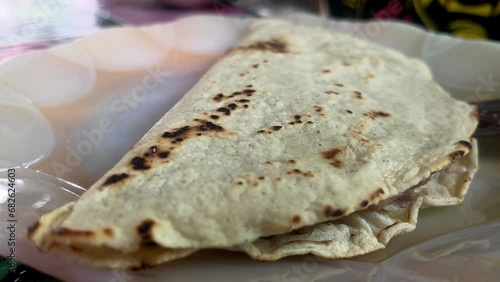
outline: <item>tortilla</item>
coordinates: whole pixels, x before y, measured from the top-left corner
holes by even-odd
[[[453,205],[462,202],[469,187],[472,177],[478,168],[477,143],[473,142],[473,150],[467,156],[456,161],[443,170],[434,174],[428,183],[417,188],[419,196],[410,203],[401,205],[397,201],[379,210],[358,212],[337,220],[321,223],[297,232],[272,236],[267,238],[261,238],[253,242],[239,246],[234,249],[246,252],[254,259],[270,261],[293,255],[312,254],[327,258],[347,258],[372,252],[386,247],[390,239],[397,235],[413,231],[416,227],[419,209],[423,208]]]
[[[67,256],[102,267],[138,267],[155,264],[187,255],[194,250],[208,248],[238,248],[262,238],[342,218],[397,196],[469,153],[473,149],[470,138],[477,124],[477,114],[473,107],[452,98],[434,81],[428,68],[421,62],[394,51],[371,44],[360,43],[359,39],[318,28],[311,28],[275,20],[258,20],[248,36],[210,69],[173,109],[166,114],[125,156],[78,200],[43,217],[30,233],[29,238],[43,251],[53,250]],[[362,55],[344,50],[364,46]],[[342,257],[333,253],[327,257]]]

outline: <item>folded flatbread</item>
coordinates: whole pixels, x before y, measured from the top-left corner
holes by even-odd
[[[473,107],[452,98],[434,81],[428,68],[420,61],[408,58],[397,52],[324,29],[307,27],[275,20],[259,20],[253,24],[248,36],[213,66],[185,97],[154,126],[124,157],[76,202],[68,204],[42,217],[29,231],[29,237],[40,250],[51,250],[76,260],[102,267],[119,268],[135,268],[153,265],[185,256],[199,249],[216,248],[244,251],[255,259],[272,260],[291,255],[310,253],[330,258],[343,258],[366,253],[384,247],[392,236],[413,230],[417,221],[418,210],[422,207],[457,204],[462,201],[477,166],[477,148],[471,136],[477,124],[477,113]]]

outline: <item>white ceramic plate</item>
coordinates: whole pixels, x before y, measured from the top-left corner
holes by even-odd
[[[133,28],[129,27],[108,29],[54,49],[34,52],[11,59],[0,66],[0,201],[1,215],[7,212],[7,168],[16,167],[17,182],[16,207],[16,259],[60,279],[73,281],[330,281],[333,277],[346,281],[385,281],[389,280],[422,281],[495,281],[500,273],[500,137],[480,139],[480,170],[473,182],[465,202],[458,206],[422,210],[416,231],[392,240],[387,249],[350,260],[325,261],[311,256],[298,256],[270,263],[254,262],[242,254],[219,251],[204,251],[187,258],[150,269],[134,272],[101,270],[64,261],[53,255],[40,253],[26,241],[26,228],[39,216],[77,198],[84,190],[77,186],[88,187],[108,169],[166,112],[182,97],[210,65],[245,34],[250,20],[215,16],[195,16],[172,23]],[[314,16],[295,14],[287,16],[290,20],[313,25],[326,25],[330,28],[355,35],[424,60],[430,66],[437,81],[459,100],[476,101],[500,98],[500,45],[492,42],[463,40],[444,35],[432,34],[410,25],[393,22],[376,22],[358,23],[338,21],[325,22]],[[8,255],[6,220],[0,221],[0,255]],[[364,46],[346,46],[346,52],[363,52]]]

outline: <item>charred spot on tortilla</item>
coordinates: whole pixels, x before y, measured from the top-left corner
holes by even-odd
[[[385,194],[384,190],[382,188],[378,188],[375,192],[370,195],[370,201],[373,201],[379,198],[380,198],[381,195]]]
[[[244,103],[249,102],[251,101],[247,99],[246,99],[241,99],[237,101]]]
[[[204,121],[203,124],[198,126],[198,130],[203,131],[208,131],[210,130],[215,131],[219,131],[219,132],[224,130],[225,129],[221,126],[208,121]]]
[[[287,43],[281,39],[274,38],[269,40],[263,41],[257,41],[250,44],[246,46],[243,46],[237,47],[237,50],[252,50],[265,52],[280,53],[287,53],[289,52]]]
[[[335,91],[329,90],[328,91],[324,91],[324,93],[328,94],[332,94],[339,95],[339,93]]]
[[[160,152],[158,155],[159,158],[163,158],[163,159],[168,157],[170,154],[170,152],[168,151],[164,151],[166,152]]]
[[[153,241],[152,229],[155,224],[155,221],[150,219],[144,219],[136,228],[137,232],[139,236],[144,243]]]
[[[456,143],[464,146],[470,150],[472,149],[472,147],[471,143],[468,142],[464,140],[461,140]]]
[[[252,89],[246,89],[242,91],[242,92],[248,96],[253,96],[251,95],[257,91],[253,89]]]
[[[281,129],[283,127],[281,126],[272,126],[272,130],[277,131]]]
[[[296,160],[292,159],[288,161],[288,162],[292,164],[296,164],[298,162]]]
[[[330,73],[331,71],[327,69],[323,69],[321,72],[321,73],[326,74],[326,73]]]
[[[94,235],[94,232],[93,232],[89,230],[75,230],[63,227],[57,227],[53,229],[52,228],[52,233],[57,235],[64,236],[74,236],[89,237]]]
[[[218,112],[220,112],[227,116],[229,116],[231,112],[230,111],[230,110],[224,107],[220,107],[222,108],[218,108],[217,111]]]
[[[250,107],[246,104],[242,106],[245,108],[247,108]]]
[[[229,104],[228,107],[232,110],[236,109],[237,107],[237,105],[233,103]]]
[[[33,225],[29,226],[27,232],[28,238],[30,238],[31,239],[33,235],[40,226],[40,221],[36,221]]]
[[[305,177],[313,177],[314,175],[312,171],[303,171],[299,169],[292,169],[294,170],[287,171],[288,176],[289,175],[296,174],[301,175]]]
[[[158,146],[151,146],[150,149],[150,153],[152,154],[156,153],[157,147]]]
[[[259,66],[259,64],[253,64],[252,67],[254,68],[258,68]]]
[[[105,234],[108,236],[113,236],[114,234],[113,230],[110,228],[106,228],[102,231],[104,231],[104,235]]]
[[[344,213],[341,209],[337,209],[336,211],[335,209],[333,216],[338,217],[342,216]]]
[[[243,182],[241,181],[239,181],[235,184],[239,185],[243,185]]]
[[[134,170],[146,170],[152,168],[146,164],[146,160],[144,158],[140,157],[134,157],[130,162],[131,165]]]
[[[343,87],[345,85],[338,83],[334,83],[335,86],[339,87]]]
[[[314,108],[316,112],[322,112],[324,109],[320,106],[316,106],[312,107]]]
[[[110,185],[119,182],[124,179],[128,177],[129,175],[126,173],[122,173],[120,174],[115,174],[108,177],[103,184],[104,185]]]
[[[220,102],[224,97],[223,93],[219,93],[213,97],[213,100],[217,102]]]
[[[346,113],[350,114],[354,113],[350,110],[346,110]]]
[[[260,130],[256,132],[259,134],[264,133],[267,131],[263,130]]]
[[[369,202],[368,200],[363,200],[360,205],[362,208],[363,206],[363,208],[368,206]]]
[[[251,84],[244,86],[248,88],[250,88],[254,86]]]
[[[341,209],[335,209],[330,205],[326,205],[323,210],[325,217],[339,217],[343,215],[344,215],[344,211]]]
[[[307,121],[307,124],[313,124],[313,122],[311,121]]]
[[[258,179],[263,180],[265,179],[265,176],[262,176],[258,177]]]
[[[178,129],[172,132],[166,132],[161,136],[164,138],[175,138],[189,131],[190,130],[190,126],[185,126],[183,127]]]
[[[210,118],[213,119],[219,119],[219,116],[217,115],[211,115]]]
[[[230,96],[227,97],[232,98],[234,97],[242,94],[243,93],[239,91],[235,91],[237,92],[233,92]]]
[[[353,91],[354,96],[358,99],[363,99],[362,93],[358,91]]]
[[[369,117],[369,118],[374,120],[380,117],[387,117],[392,116],[389,113],[381,111],[376,111],[372,110],[368,112],[366,112],[362,115]]]
[[[449,155],[448,157],[451,162],[455,161],[456,159],[461,157],[465,155],[465,152],[461,150],[458,150],[454,152]]]
[[[300,223],[301,221],[301,216],[299,215],[295,215],[294,217],[293,215],[292,222],[296,223]]]
[[[343,151],[339,148],[333,148],[329,150],[321,152],[322,156],[327,160],[328,160],[331,165],[337,168],[339,168],[343,167],[343,161],[338,159],[337,160],[337,155]]]

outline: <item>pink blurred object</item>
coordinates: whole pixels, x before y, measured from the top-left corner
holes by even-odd
[[[0,47],[0,63],[18,55],[31,51],[47,49],[47,48],[68,42],[73,40],[75,38],[66,38],[62,39],[58,39],[42,41],[35,42],[8,46]]]
[[[158,0],[161,2],[167,4],[175,5],[181,7],[194,7],[206,5],[207,5],[214,2],[210,0]]]
[[[242,14],[240,10],[226,4],[221,0],[164,0],[140,1],[114,0],[100,0],[101,8],[112,18],[117,22],[121,24],[136,25],[143,25],[162,22],[169,22],[187,16],[202,13],[214,13],[223,15]]]

